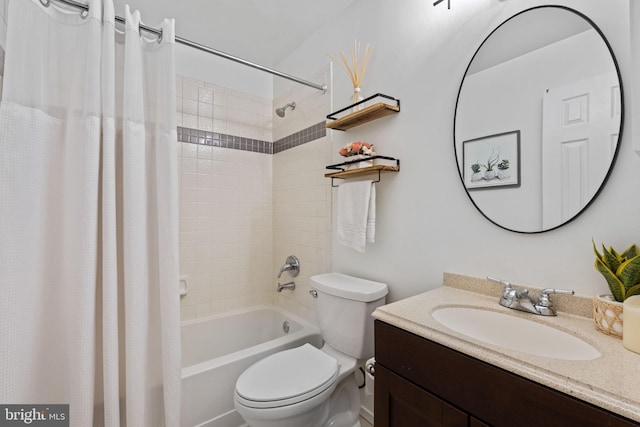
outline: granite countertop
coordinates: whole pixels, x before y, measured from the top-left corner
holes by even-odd
[[[501,287],[484,280],[446,273],[443,287],[380,307],[373,314],[374,318],[471,356],[486,362],[633,420],[640,422],[640,355],[625,349],[621,339],[606,335],[595,328],[591,313],[591,297],[552,295],[559,313],[556,317],[534,315],[503,307],[498,304]],[[465,306],[485,309],[504,313],[549,325],[580,338],[600,351],[602,357],[592,360],[581,361],[552,359],[511,350],[489,344],[458,333],[438,323],[431,314],[436,308]],[[532,289],[532,295],[538,294]]]

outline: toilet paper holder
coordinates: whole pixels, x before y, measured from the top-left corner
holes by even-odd
[[[364,389],[365,395],[370,396],[374,395],[375,367],[375,358],[372,357],[366,361],[364,369],[365,373],[365,378]]]
[[[365,367],[366,372],[373,376],[375,376],[375,359],[371,358],[373,359],[370,359],[366,362]]]

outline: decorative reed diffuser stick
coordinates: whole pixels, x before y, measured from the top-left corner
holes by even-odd
[[[333,61],[343,68],[350,78],[354,88],[354,97],[353,102],[355,103],[361,100],[360,91],[360,86],[369,61],[373,51],[373,46],[369,46],[368,42],[361,58],[360,53],[360,41],[355,40],[350,46],[351,60],[351,65],[349,62],[345,54],[341,51],[339,53],[341,61],[329,54],[328,55]]]

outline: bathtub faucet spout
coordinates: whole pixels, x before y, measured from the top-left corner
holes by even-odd
[[[278,283],[277,290],[277,292],[282,292],[283,289],[287,289],[294,290],[295,288],[295,283],[292,281],[284,284],[282,284]]]

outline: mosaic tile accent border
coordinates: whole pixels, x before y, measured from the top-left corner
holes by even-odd
[[[205,145],[209,145],[218,147],[269,154],[273,154],[273,143],[268,141],[247,138],[220,133],[215,132],[211,132],[182,127],[177,127],[178,142],[182,142]]]
[[[326,132],[325,121],[323,121],[273,142],[273,154],[283,151],[326,136]]]
[[[181,127],[177,127],[177,133],[178,141],[181,142],[213,146],[267,154],[274,154],[326,136],[325,122],[323,121],[297,132],[273,142],[230,135],[221,133],[205,131],[189,128]]]

